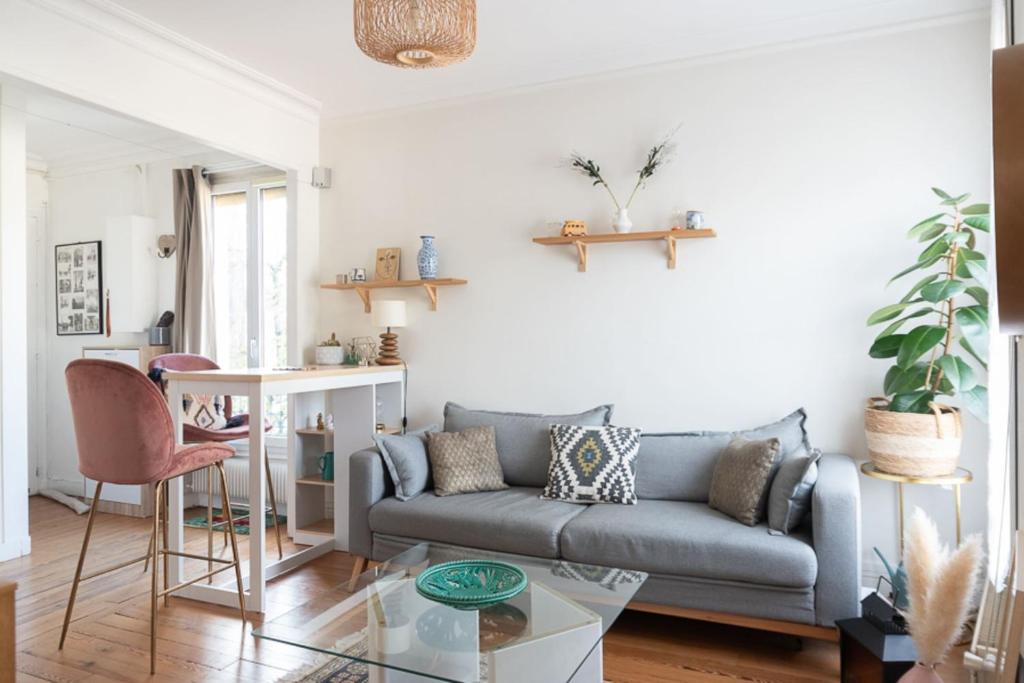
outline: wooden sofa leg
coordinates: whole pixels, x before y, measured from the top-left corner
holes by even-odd
[[[354,592],[357,580],[360,575],[368,569],[368,562],[367,558],[359,556],[354,556],[354,563],[349,585],[349,591]]]

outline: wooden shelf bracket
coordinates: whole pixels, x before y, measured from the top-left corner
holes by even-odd
[[[364,313],[371,313],[372,310],[371,297],[369,289],[358,287],[354,288],[364,305]]]
[[[586,272],[587,268],[588,251],[587,244],[578,240],[574,242],[576,248],[578,257],[578,272]]]
[[[667,247],[667,265],[668,269],[675,269],[677,261],[677,248],[675,236],[668,236],[665,238]]]
[[[432,284],[424,283],[423,286],[430,300],[430,311],[437,311],[438,299],[437,287]]]

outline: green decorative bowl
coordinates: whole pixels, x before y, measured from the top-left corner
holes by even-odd
[[[527,586],[528,580],[524,571],[515,565],[498,561],[478,560],[462,560],[438,564],[423,571],[416,579],[416,591],[425,598],[457,609],[472,610],[482,609],[508,600],[522,592]]]

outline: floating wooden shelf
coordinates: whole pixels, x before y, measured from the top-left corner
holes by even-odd
[[[565,245],[574,245],[577,251],[579,272],[587,272],[588,245],[596,243],[629,242],[642,241],[665,241],[667,252],[667,265],[669,269],[675,269],[677,260],[676,255],[676,240],[683,239],[711,238],[716,236],[715,230],[711,229],[688,230],[682,229],[621,233],[606,233],[578,236],[565,236],[543,237],[534,238],[533,242],[546,246]]]
[[[451,278],[440,278],[442,279],[424,280],[374,281],[364,282],[352,282],[345,284],[322,284],[321,289],[350,290],[355,290],[364,303],[364,310],[367,314],[372,311],[370,290],[380,289],[421,287],[425,290],[430,300],[430,310],[436,311],[438,298],[437,288],[443,286],[465,285],[469,283],[466,279]]]

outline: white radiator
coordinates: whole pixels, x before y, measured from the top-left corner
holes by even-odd
[[[225,461],[226,476],[231,499],[237,502],[248,500],[249,492],[249,464],[248,459],[235,457]],[[282,461],[271,460],[270,467],[276,499],[280,513],[284,515],[287,505],[288,492],[287,487],[287,464]],[[206,471],[202,470],[191,475],[191,481],[188,487],[189,492],[200,495],[203,504],[205,504],[207,489],[207,478]],[[215,471],[213,493],[219,501],[221,488],[219,477]],[[269,506],[269,497],[266,504]]]

